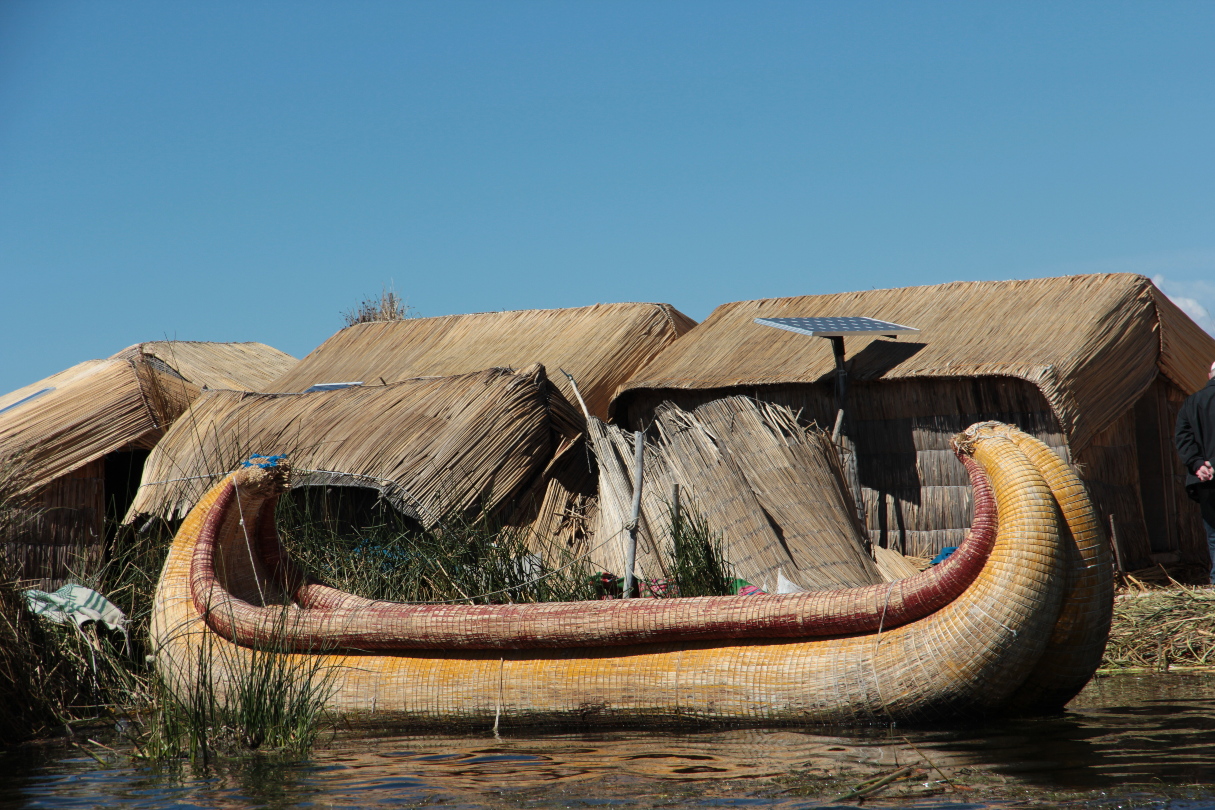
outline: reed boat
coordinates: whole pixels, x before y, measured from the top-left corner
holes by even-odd
[[[231,690],[238,670],[263,655],[301,673],[325,673],[327,707],[334,712],[415,723],[582,724],[701,721],[843,724],[967,720],[990,715],[1047,713],[1061,709],[1090,679],[1101,660],[1112,613],[1112,568],[1109,546],[1082,483],[1049,447],[1011,426],[980,422],[953,440],[974,492],[974,518],[966,540],[947,560],[917,575],[880,585],[792,594],[501,605],[405,604],[362,599],[303,576],[283,551],[274,523],[276,499],[290,481],[286,463],[251,464],[224,477],[191,511],[175,537],[158,585],[152,629],[158,667],[171,689],[184,698],[200,689]]]

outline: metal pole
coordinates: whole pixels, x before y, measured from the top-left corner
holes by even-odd
[[[644,447],[644,434],[641,430],[634,433],[635,447],[635,468],[633,498],[631,516],[628,526],[628,541],[626,547],[626,559],[623,598],[631,598],[634,585],[634,571],[641,502],[643,479]]]
[[[844,338],[840,336],[830,336],[836,367],[836,394],[837,414],[832,434],[833,443],[839,443],[845,414],[847,387],[847,375],[845,367],[845,353]]]

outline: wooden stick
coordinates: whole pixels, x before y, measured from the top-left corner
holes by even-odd
[[[635,467],[633,497],[630,521],[628,525],[628,541],[626,547],[626,562],[623,598],[631,598],[634,582],[634,570],[643,481],[644,447],[644,434],[641,430],[634,433],[635,449]]]
[[[584,400],[579,390],[574,377],[563,369],[559,369],[560,372],[568,378],[575,395],[580,405],[585,418],[589,421],[591,417]]]
[[[1110,514],[1109,519],[1111,544],[1114,554],[1116,566],[1116,572],[1120,574],[1125,573],[1120,547],[1116,530],[1116,523],[1114,514]]]

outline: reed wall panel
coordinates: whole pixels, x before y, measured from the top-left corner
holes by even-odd
[[[685,506],[703,517],[710,529],[724,537],[726,555],[737,575],[768,590],[776,590],[782,579],[809,591],[873,584],[883,581],[865,546],[865,536],[844,482],[844,472],[826,434],[800,424],[789,409],[739,396],[710,401],[691,411],[670,404],[660,410],[648,435],[638,551],[639,569],[645,577],[665,576],[664,557],[668,554],[669,512],[674,485],[678,483]],[[591,434],[599,465],[599,525],[595,533],[595,543],[620,538],[600,559],[607,570],[622,571],[624,532],[632,494],[633,436],[592,419]]]
[[[1117,420],[1095,437],[1088,447],[1077,455],[1076,461],[1097,510],[1104,522],[1103,531],[1116,533],[1124,565],[1130,570],[1152,566],[1152,549],[1145,520],[1140,482],[1135,412],[1132,407]],[[1111,530],[1111,516],[1114,522]]]
[[[950,546],[970,524],[972,509],[967,473],[950,448],[951,438],[975,422],[992,420],[1012,424],[1034,436],[1071,461],[1062,431],[1042,393],[1021,379],[979,378],[966,380],[898,380],[850,386],[844,441],[846,449],[856,448],[856,473],[866,532],[875,544],[918,556],[933,556],[942,548]],[[827,426],[833,424],[835,409],[833,381],[823,383],[752,388],[747,392],[760,400],[786,407],[804,422]],[[652,422],[661,403],[657,392],[639,391],[629,399],[627,411],[632,428]],[[699,408],[734,393],[729,391],[661,391],[683,409]]]
[[[33,587],[54,590],[68,581],[80,581],[98,570],[104,556],[104,459],[98,459],[63,476],[33,493],[28,502],[28,517],[16,525],[5,541],[5,557],[16,566],[15,576]]]

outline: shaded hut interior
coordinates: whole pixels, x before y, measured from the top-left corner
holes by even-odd
[[[649,425],[666,402],[690,409],[739,392],[793,409],[804,420],[830,427],[835,420],[834,361],[827,341],[754,324],[756,317],[862,315],[918,327],[924,331],[908,339],[850,339],[847,343],[850,382],[842,446],[872,544],[927,558],[963,539],[972,509],[965,471],[950,449],[950,437],[977,421],[996,420],[1014,424],[1053,447],[1084,478],[1106,528],[1115,538],[1121,566],[1128,572],[1162,566],[1182,581],[1204,581],[1209,559],[1197,509],[1184,493],[1184,471],[1172,446],[1173,424],[1183,399],[1206,382],[1205,367],[1215,356],[1215,342],[1141,275],[1112,274],[1016,282],[983,282],[727,304],[639,373],[618,393],[611,410],[617,421],[634,428]]]

